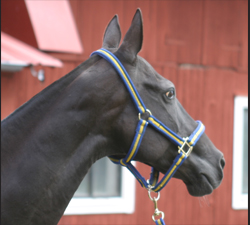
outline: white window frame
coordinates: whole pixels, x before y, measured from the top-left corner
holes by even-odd
[[[237,210],[238,209],[248,209],[248,194],[246,194],[242,193],[242,175],[243,153],[243,112],[245,108],[248,108],[248,97],[244,96],[236,96],[234,100],[234,127],[233,148],[233,175],[232,196],[232,208]]]
[[[122,166],[121,174],[122,172],[121,187],[121,197],[113,197],[91,198],[85,198],[73,197],[70,202],[63,215],[73,215],[96,214],[111,214],[120,213],[133,214],[135,207],[135,177],[131,174],[129,170]],[[132,165],[135,165],[134,161]]]

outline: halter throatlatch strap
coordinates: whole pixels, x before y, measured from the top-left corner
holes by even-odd
[[[121,159],[117,157],[113,156],[109,157],[112,162],[127,167],[139,182],[141,186],[146,188],[151,191],[158,192],[165,186],[176,171],[190,154],[194,146],[204,132],[206,127],[199,121],[197,121],[197,127],[194,131],[189,137],[183,138],[178,135],[166,126],[160,121],[155,118],[150,111],[146,107],[143,102],[132,81],[127,72],[119,60],[114,54],[107,50],[102,48],[92,53],[91,55],[97,54],[107,60],[116,70],[120,76],[130,94],[139,114],[138,115],[139,121],[136,130],[134,138],[128,153],[125,158]],[[137,170],[131,163],[137,153],[144,134],[148,125],[153,127],[161,133],[178,146],[178,154],[174,160],[172,165],[162,179],[158,183],[159,172],[152,167],[151,171],[150,178],[147,182],[141,175]],[[146,111],[149,115],[147,119],[142,119],[142,114],[146,113]],[[160,224],[161,221],[159,220],[158,224]]]

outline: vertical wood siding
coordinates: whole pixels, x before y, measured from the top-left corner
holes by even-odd
[[[2,73],[1,78],[1,118],[4,118],[44,88],[70,71],[83,61],[88,58],[91,52],[101,47],[104,30],[113,15],[118,14],[122,32],[122,39],[129,27],[137,6],[142,9],[144,24],[144,37],[143,48],[140,55],[150,62],[157,72],[174,83],[177,90],[177,97],[187,111],[193,118],[203,121],[206,126],[206,132],[217,148],[224,153],[226,161],[224,179],[220,187],[210,195],[203,198],[196,198],[189,195],[183,182],[173,179],[161,192],[161,197],[158,207],[165,212],[166,224],[247,224],[248,210],[233,210],[231,206],[232,198],[232,165],[234,96],[239,94],[247,95],[248,89],[248,67],[247,58],[248,34],[247,9],[248,1],[160,1],[89,1],[70,1],[73,12],[84,48],[84,53],[80,55],[51,53],[50,54],[63,60],[64,68],[44,68],[46,78],[44,83],[39,82],[30,72],[27,68],[14,74]],[[148,199],[147,192],[137,184],[136,189],[136,198],[135,213],[129,214],[63,216],[58,225],[81,225],[132,224],[153,224],[151,217],[153,210],[153,203]],[[138,168],[144,174],[148,174],[149,168],[142,164],[138,164]]]

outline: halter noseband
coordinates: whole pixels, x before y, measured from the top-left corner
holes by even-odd
[[[182,164],[185,160],[190,154],[194,146],[204,132],[206,127],[199,121],[197,121],[198,125],[192,134],[188,137],[182,138],[158,120],[152,115],[151,111],[146,108],[141,98],[128,74],[126,70],[116,56],[108,50],[102,48],[98,50],[93,52],[91,56],[96,54],[102,57],[108,61],[116,70],[122,79],[132,98],[139,113],[138,115],[139,121],[136,129],[136,133],[134,137],[133,141],[128,153],[125,158],[121,159],[114,156],[109,157],[112,162],[123,166],[127,167],[139,182],[141,186],[151,191],[158,192],[165,186],[177,170]],[[158,171],[152,167],[151,170],[150,178],[147,183],[145,179],[131,163],[137,153],[144,134],[146,130],[148,123],[178,146],[178,154],[175,159],[173,163],[162,179],[158,182],[159,175],[159,171]],[[147,119],[143,119],[142,115],[148,113]]]

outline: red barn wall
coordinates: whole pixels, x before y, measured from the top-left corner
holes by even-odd
[[[161,192],[161,198],[158,204],[159,208],[165,212],[166,224],[247,224],[248,218],[248,210],[233,210],[231,206],[232,198],[232,164],[234,95],[248,95],[248,11],[248,1],[211,1],[207,0],[201,1],[123,1],[70,1],[72,9],[84,48],[84,53],[80,55],[70,54],[48,53],[62,60],[64,64],[63,68],[45,68],[45,82],[41,83],[31,75],[30,71],[26,68],[20,72],[12,73],[1,73],[1,118],[3,119],[37,93],[53,82],[69,72],[83,61],[88,58],[91,52],[101,47],[103,34],[106,26],[114,14],[118,14],[123,36],[129,27],[136,8],[140,7],[143,13],[144,27],[144,37],[143,48],[140,55],[150,62],[157,71],[175,84],[177,91],[177,97],[189,114],[195,119],[201,120],[206,126],[206,133],[217,147],[224,153],[226,161],[224,179],[220,187],[210,195],[204,198],[196,198],[189,195],[184,184],[180,181],[173,179]],[[129,214],[63,216],[58,225],[70,225],[143,224],[153,224],[151,217],[153,210],[153,203],[147,198],[147,191],[142,189],[137,183],[136,190],[136,198],[135,213]],[[138,168],[146,177],[149,170],[147,166],[139,164]],[[2,2],[2,23],[7,23],[4,19],[4,2]]]

